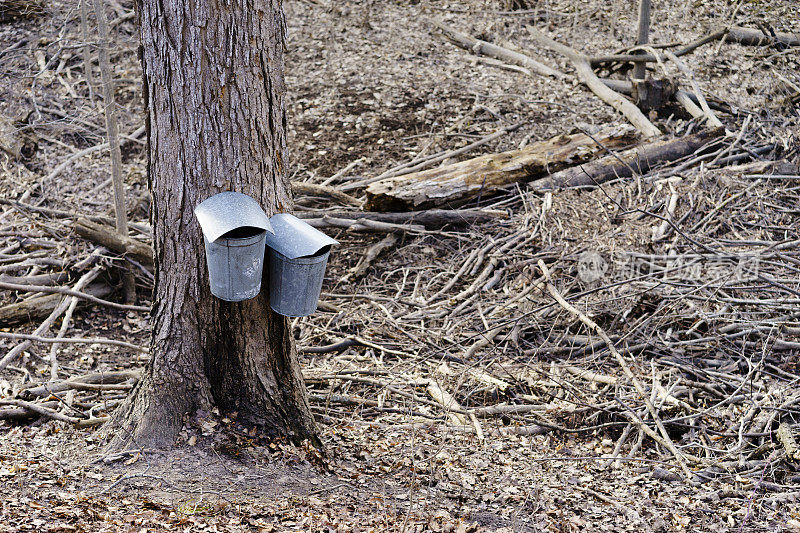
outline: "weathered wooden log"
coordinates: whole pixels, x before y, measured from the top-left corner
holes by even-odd
[[[84,218],[79,218],[75,223],[75,231],[82,237],[123,255],[126,255],[146,266],[153,266],[154,262],[153,257],[153,251],[152,247],[135,239],[118,234],[114,228],[109,226],[92,222]]]
[[[507,218],[509,214],[504,211],[477,209],[458,209],[454,210],[436,209],[406,212],[385,212],[341,211],[332,211],[326,210],[322,212],[313,211],[309,212],[297,212],[296,217],[303,219],[314,219],[323,216],[338,218],[358,220],[364,219],[393,224],[413,224],[422,225],[429,229],[440,228],[444,226],[460,226],[495,220],[499,218]]]
[[[33,321],[47,317],[59,304],[64,297],[62,294],[49,294],[45,295],[33,297],[16,303],[0,307],[0,326],[4,326],[8,325]],[[110,295],[113,291],[112,287],[103,283],[99,283],[91,285],[82,291],[98,298],[102,298]]]
[[[538,191],[599,184],[620,177],[629,177],[636,173],[645,173],[656,163],[675,160],[693,153],[714,139],[724,134],[724,128],[716,128],[711,130],[706,130],[687,136],[670,140],[651,143],[615,154],[606,156],[594,161],[562,170],[532,183],[531,188]]]
[[[726,42],[733,42],[744,45],[756,46],[777,43],[787,46],[800,46],[800,33],[792,33],[776,32],[774,36],[767,36],[762,30],[735,26],[728,31],[725,37]]]
[[[488,195],[509,184],[529,181],[566,167],[586,162],[603,152],[601,145],[611,148],[630,146],[638,138],[631,127],[621,127],[611,131],[597,134],[593,138],[585,134],[562,135],[530,145],[518,150],[482,156],[446,166],[384,180],[369,185],[366,190],[367,200],[364,208],[376,211],[403,211],[444,206],[456,207],[482,195]]]

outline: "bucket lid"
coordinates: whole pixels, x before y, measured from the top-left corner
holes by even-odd
[[[316,254],[324,247],[339,244],[336,240],[326,235],[302,220],[290,214],[280,213],[273,216],[269,219],[272,225],[273,234],[266,234],[266,245],[288,258],[293,259],[304,256],[310,256]]]
[[[273,232],[269,219],[264,211],[255,199],[242,193],[229,191],[220,193],[205,200],[196,207],[194,212],[203,231],[209,242],[214,242],[223,235],[233,230],[244,227],[251,227]]]

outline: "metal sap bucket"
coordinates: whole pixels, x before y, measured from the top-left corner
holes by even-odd
[[[195,214],[203,231],[211,291],[214,296],[226,301],[236,302],[254,298],[260,292],[265,252],[266,234],[273,231],[269,219],[263,210],[254,199],[244,194],[233,192],[224,192],[207,199],[196,207]]]
[[[316,310],[331,247],[338,242],[301,220],[289,214],[278,214],[269,218],[275,233],[266,237],[266,242],[269,247],[270,306],[276,312],[282,315],[292,317],[307,316],[313,314]]]

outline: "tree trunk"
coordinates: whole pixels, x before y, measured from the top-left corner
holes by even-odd
[[[285,173],[286,133],[284,62],[285,22],[280,0],[139,0],[144,89],[149,135],[148,171],[153,200],[155,282],[152,321],[151,359],[130,399],[115,414],[112,446],[171,445],[187,414],[216,407],[223,413],[236,413],[236,421],[258,429],[261,436],[318,443],[293,340],[287,319],[271,311],[268,304],[268,276],[264,276],[260,296],[238,303],[223,302],[211,295],[201,230],[192,211],[200,202],[217,193],[232,190],[255,197],[268,214],[291,210],[290,187]]]

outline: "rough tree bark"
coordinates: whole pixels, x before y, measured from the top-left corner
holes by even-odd
[[[287,320],[271,311],[268,305],[268,276],[264,277],[260,296],[234,304],[214,298],[210,292],[201,231],[192,211],[198,203],[221,191],[232,190],[257,198],[268,214],[291,210],[290,188],[286,174],[286,130],[284,64],[285,21],[280,0],[138,0],[137,7],[141,31],[145,97],[149,135],[148,172],[153,199],[152,208],[156,278],[152,314],[151,357],[140,382],[125,405],[118,410],[109,429],[113,434],[112,446],[171,445],[187,414],[216,407],[223,413],[237,412],[237,421],[259,428],[261,435],[319,444]]]

